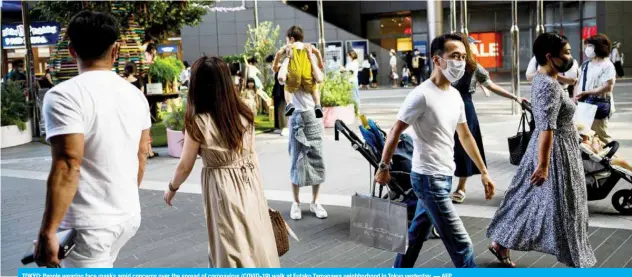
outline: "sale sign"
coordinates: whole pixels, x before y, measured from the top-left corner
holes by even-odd
[[[476,57],[476,61],[485,68],[497,68],[502,67],[502,32],[487,32],[485,33],[470,33],[471,37],[481,42],[475,45],[474,53]]]
[[[582,40],[584,40],[592,36],[597,34],[597,26],[586,26],[582,28]]]

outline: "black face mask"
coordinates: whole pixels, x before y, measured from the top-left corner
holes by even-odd
[[[552,64],[553,66],[558,72],[563,73],[571,69],[574,63],[572,58],[570,59],[564,59],[560,57],[555,57],[562,61],[562,63],[558,65],[551,59]]]

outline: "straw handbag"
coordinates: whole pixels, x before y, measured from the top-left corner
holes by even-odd
[[[269,208],[269,213],[273,229],[275,240],[277,246],[277,250],[279,257],[285,255],[289,250],[289,235],[298,241],[298,239],[291,229],[287,224],[283,218],[280,212],[273,209]]]

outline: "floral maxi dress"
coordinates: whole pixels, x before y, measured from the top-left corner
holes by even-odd
[[[490,224],[487,231],[487,237],[505,247],[521,251],[536,251],[555,255],[560,263],[573,267],[591,267],[595,265],[596,260],[588,238],[588,218],[587,193],[579,145],[579,136],[573,122],[575,105],[555,79],[539,73],[533,78],[532,93],[533,114],[536,126],[525,154],[500,206]],[[534,186],[530,179],[538,165],[539,141],[539,133],[545,130],[554,130],[548,177],[541,186]]]

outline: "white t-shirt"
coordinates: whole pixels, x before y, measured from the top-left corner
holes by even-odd
[[[356,59],[347,63],[346,68],[347,71],[351,71],[352,73],[352,75],[349,80],[352,82],[357,82],[358,79],[359,63],[357,59]]]
[[[618,49],[616,48],[615,47],[612,51],[611,57],[611,61],[614,63],[615,62],[621,61],[621,56]]]
[[[301,112],[306,111],[313,110],[315,106],[315,103],[311,94],[307,93],[301,89],[293,93],[292,102],[296,111]],[[281,85],[285,85],[285,81],[280,81],[287,78],[289,63],[289,59],[290,58],[286,57],[283,62],[279,70],[278,77],[279,82]],[[318,65],[317,57],[312,53],[312,71],[315,78],[317,82],[324,79],[323,74]],[[303,49],[305,43],[299,42],[295,42],[293,45],[298,49]]]
[[[70,134],[84,134],[84,155],[81,167],[78,189],[60,227],[82,229],[103,228],[116,225],[140,214],[140,207],[137,178],[139,164],[137,155],[142,131],[151,128],[149,105],[145,97],[136,87],[113,72],[109,71],[90,71],[81,74],[50,89],[44,97],[43,112],[45,123],[47,140],[56,136]]]
[[[411,91],[404,101],[397,116],[397,119],[412,126],[415,136],[413,136],[414,146],[412,166],[412,171],[419,174],[430,175],[439,174],[449,176],[454,174],[455,167],[453,150],[455,141],[454,140],[457,124],[466,122],[466,118],[463,101],[458,91],[451,85],[448,90],[441,90],[432,81],[427,80]]]
[[[584,76],[583,78],[584,70],[584,64],[579,70],[579,78],[578,84],[579,92],[586,90],[590,90],[598,88],[604,86],[610,80],[616,81],[616,70],[613,63],[609,59],[605,59],[598,62],[591,61],[587,63],[587,70],[586,85],[584,90]],[[609,96],[611,97],[610,101],[611,105],[610,114],[614,113],[616,111],[614,103],[614,97],[612,91]]]

